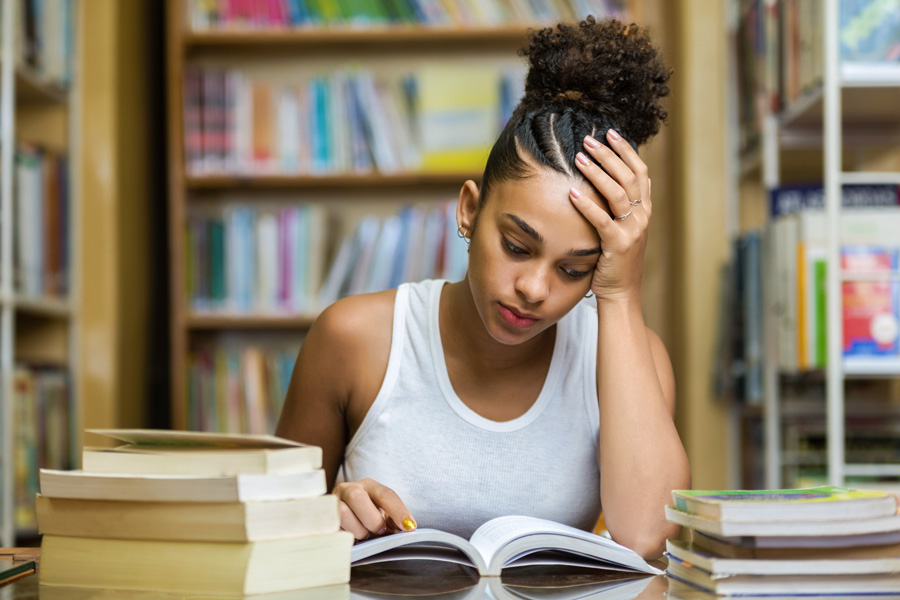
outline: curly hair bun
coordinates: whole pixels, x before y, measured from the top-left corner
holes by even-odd
[[[520,55],[528,57],[530,65],[525,84],[525,95],[521,103],[523,110],[534,111],[550,106],[578,108],[607,115],[617,123],[623,136],[640,146],[658,132],[667,115],[659,100],[669,94],[667,84],[671,71],[666,67],[644,28],[634,24],[626,25],[615,19],[596,20],[589,16],[576,25],[563,24],[530,32],[528,45],[520,51]]]

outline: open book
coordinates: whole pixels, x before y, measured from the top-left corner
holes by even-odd
[[[548,520],[521,516],[505,516],[493,519],[480,526],[468,541],[457,535],[433,529],[420,529],[361,542],[354,546],[351,556],[351,566],[396,560],[439,560],[472,566],[483,576],[499,576],[504,568],[538,565],[568,565],[657,575],[663,572],[649,564],[633,551],[606,538]]]

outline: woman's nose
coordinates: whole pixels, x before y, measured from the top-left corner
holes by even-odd
[[[549,292],[549,275],[546,268],[532,268],[523,270],[517,279],[516,284],[516,289],[524,298],[527,303],[532,304],[539,303],[547,299]]]

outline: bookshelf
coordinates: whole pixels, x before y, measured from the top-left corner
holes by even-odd
[[[0,546],[13,546],[37,535],[32,508],[38,467],[69,468],[74,460],[74,449],[80,446],[80,409],[76,391],[78,322],[78,269],[73,258],[77,243],[78,201],[72,182],[72,151],[78,131],[72,116],[78,95],[78,79],[73,58],[76,0],[60,0],[45,4],[46,12],[39,18],[34,17],[34,4],[5,0],[0,7],[2,22],[0,53],[0,382],[0,442]],[[34,28],[26,32],[21,23],[32,18]]]
[[[525,40],[529,27],[555,22],[556,18],[504,23],[433,24],[407,23],[362,25],[342,23],[298,26],[241,24],[222,27],[193,27],[197,20],[187,0],[167,0],[167,43],[169,192],[169,246],[171,321],[171,403],[172,427],[183,429],[191,425],[189,396],[207,384],[191,376],[191,362],[219,342],[236,346],[272,340],[277,344],[294,343],[296,347],[316,317],[316,310],[209,311],[192,304],[192,265],[195,243],[186,235],[185,224],[199,212],[214,216],[239,205],[263,212],[271,208],[304,202],[325,212],[324,271],[338,253],[338,246],[352,234],[354,226],[371,214],[387,219],[405,206],[435,206],[442,201],[455,200],[465,179],[480,180],[480,168],[433,171],[418,169],[374,169],[363,173],[344,171],[297,172],[194,169],[193,155],[184,135],[196,126],[185,115],[194,93],[192,72],[208,69],[229,74],[233,70],[244,76],[270,82],[299,81],[352,65],[390,76],[416,66],[469,64],[499,69],[522,61],[515,54]],[[578,1],[560,3],[601,8],[615,3]],[[484,4],[510,6],[526,3],[502,1]],[[422,3],[411,1],[402,3],[411,6]],[[373,162],[379,163],[372,147]]]
[[[731,233],[735,236],[757,227],[774,248],[763,254],[764,270],[779,270],[778,223],[792,215],[771,217],[769,193],[786,185],[817,180],[822,183],[821,240],[799,236],[797,253],[807,265],[809,246],[815,245],[823,265],[842,264],[842,269],[825,269],[820,283],[824,310],[819,316],[825,329],[812,325],[823,352],[821,363],[785,365],[784,324],[792,300],[778,294],[779,283],[763,281],[759,358],[762,381],[761,406],[743,407],[742,430],[749,438],[744,445],[745,455],[763,449],[762,476],[751,482],[768,488],[812,484],[801,476],[801,466],[820,465],[830,485],[844,485],[850,476],[858,486],[886,485],[877,478],[897,478],[896,455],[883,451],[881,464],[865,460],[866,452],[859,449],[875,420],[885,432],[892,429],[884,424],[896,423],[900,370],[900,355],[845,355],[846,286],[880,284],[896,296],[897,268],[860,274],[848,271],[846,249],[854,245],[868,245],[872,254],[896,252],[895,234],[887,241],[872,227],[868,236],[856,236],[850,223],[864,219],[865,208],[843,209],[855,185],[890,189],[900,183],[900,157],[895,150],[900,134],[900,63],[840,56],[841,19],[853,18],[852,11],[842,14],[839,0],[807,6],[809,23],[800,26],[804,56],[799,67],[782,64],[770,55],[785,44],[784,20],[799,4],[791,1],[765,0],[732,4],[731,29],[735,43],[745,34],[740,27],[755,21],[766,39],[755,86],[758,110],[754,127],[760,138],[755,145],[743,143],[750,137],[740,127],[738,114],[732,115],[732,130],[741,131],[734,144]],[[900,210],[895,203],[869,215],[892,220]],[[804,71],[798,77],[806,82],[788,92],[790,69]],[[801,224],[814,221],[804,210],[796,215]],[[876,457],[886,444],[869,448],[869,456]],[[898,441],[896,433],[887,433],[886,438]],[[900,30],[892,33],[900,41]]]

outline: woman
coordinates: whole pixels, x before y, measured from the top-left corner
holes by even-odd
[[[668,72],[643,29],[611,20],[597,22],[590,17],[579,24],[534,32],[522,53],[530,59],[525,96],[491,150],[480,187],[470,179],[462,187],[457,208],[458,234],[469,246],[469,268],[462,282],[425,281],[384,292],[345,298],[324,310],[312,328],[300,352],[276,434],[322,447],[327,480],[341,500],[341,527],[360,539],[426,525],[467,536],[484,521],[505,514],[532,515],[591,530],[602,508],[607,528],[615,540],[649,558],[661,555],[665,539],[678,531],[663,518],[671,490],[690,487],[689,464],[674,425],[674,382],[670,359],[659,337],[645,326],[641,311],[641,273],[652,207],[649,172],[635,149],[655,134],[666,115],[659,102],[667,93]]]

